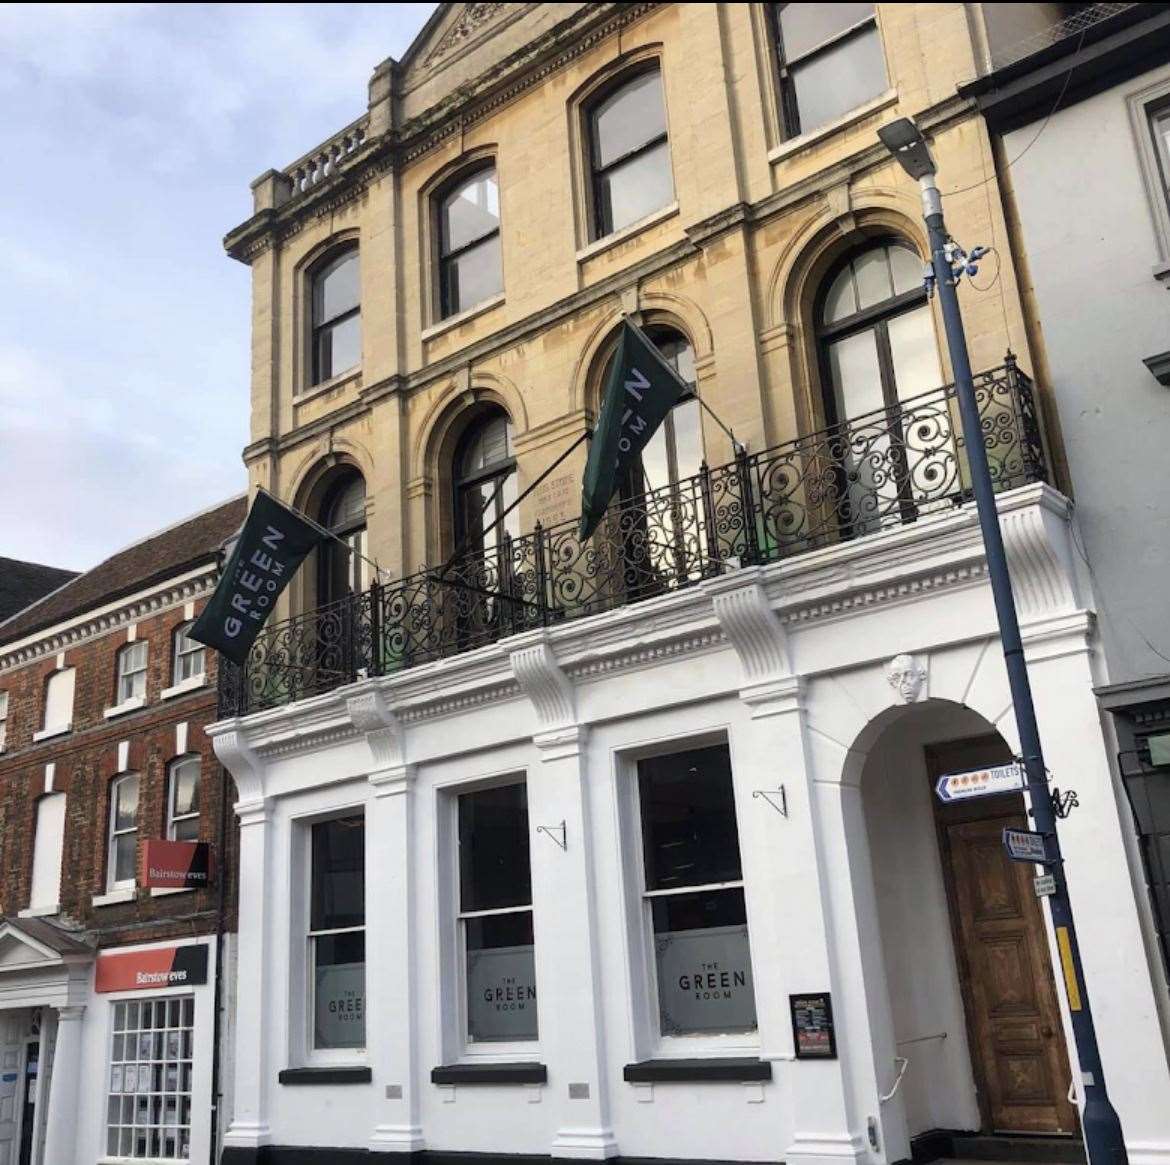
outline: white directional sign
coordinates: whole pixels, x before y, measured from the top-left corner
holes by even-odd
[[[936,783],[935,790],[939,800],[945,803],[972,798],[1022,790],[1026,784],[1023,764],[1014,761],[1007,764],[940,776]]]

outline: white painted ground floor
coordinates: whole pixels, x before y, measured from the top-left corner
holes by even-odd
[[[1075,1136],[1079,1077],[1049,921],[1031,883],[1036,869],[1004,859],[1002,828],[1028,825],[1023,793],[943,807],[931,792],[937,775],[1008,759],[1018,746],[974,513],[968,508],[769,567],[739,570],[691,589],[211,728],[217,751],[238,782],[241,843],[237,1018],[224,1162],[344,1161],[407,1153],[816,1163],[904,1161],[914,1138],[939,1129]],[[1091,597],[1074,567],[1065,499],[1038,485],[999,498],[1046,753],[1054,782],[1080,798],[1060,830],[1109,1089],[1122,1118],[1132,1165],[1170,1164],[1170,1092],[1164,995],[1129,817],[1092,690],[1099,677]]]
[[[43,919],[6,919],[0,922],[0,1165],[82,1165],[129,1160],[201,1162],[210,1160],[215,944],[213,936],[105,949],[99,952]]]

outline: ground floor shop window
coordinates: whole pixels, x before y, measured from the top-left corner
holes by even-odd
[[[526,785],[522,782],[463,794],[458,801],[459,873],[460,896],[458,921],[465,961],[468,1041],[472,1043],[536,1040],[538,1033],[528,819]]]
[[[113,1032],[110,1062],[106,1152],[109,1157],[125,1159],[187,1160],[190,1149],[194,1006],[193,998],[170,997],[113,1003]]]
[[[724,744],[639,760],[638,779],[644,870],[643,908],[654,949],[660,1031],[664,1037],[755,1031],[757,1022],[729,749]]]
[[[314,1049],[361,1049],[365,1047],[364,993],[365,989],[364,818],[360,813],[312,825],[310,944]]]

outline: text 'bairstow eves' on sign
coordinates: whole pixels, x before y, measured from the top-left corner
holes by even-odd
[[[590,536],[601,520],[614,493],[668,413],[691,388],[666,361],[646,334],[626,319],[622,329],[605,387],[602,408],[594,434],[584,474],[580,534],[582,541]]]
[[[272,610],[278,597],[306,555],[326,537],[325,533],[265,492],[256,496],[242,531],[213,595],[188,634],[190,638],[213,648],[237,664],[243,663],[253,642]]]

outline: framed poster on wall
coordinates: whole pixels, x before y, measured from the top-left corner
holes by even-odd
[[[836,1059],[837,1053],[830,992],[825,992],[794,994],[789,996],[796,1059]]]

